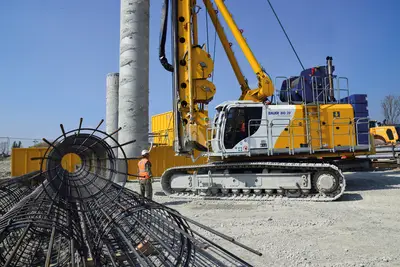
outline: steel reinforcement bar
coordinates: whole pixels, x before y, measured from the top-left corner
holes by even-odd
[[[5,267],[14,266],[199,266],[252,266],[199,232],[205,231],[258,255],[262,254],[225,235],[183,216],[175,210],[141,196],[135,192],[124,188],[124,182],[120,184],[115,183],[117,175],[125,177],[137,175],[128,173],[127,158],[122,147],[135,141],[120,144],[111,136],[119,131],[109,134],[99,130],[102,120],[96,128],[82,128],[82,118],[77,129],[66,132],[60,124],[62,135],[53,142],[43,139],[49,146],[44,156],[36,159],[41,160],[41,168],[35,177],[42,183],[38,186],[26,186],[30,178],[22,177],[2,186],[5,192],[12,192],[7,201],[0,202],[3,214],[0,218],[0,265]],[[72,153],[78,160],[77,165],[67,168],[63,162],[64,157]],[[119,158],[113,152],[117,147]]]
[[[4,179],[0,181],[0,217],[8,211],[15,205],[24,197],[31,193],[37,186],[42,179],[39,171],[35,171],[37,172],[32,172],[25,175],[20,176],[8,179]]]
[[[32,193],[25,197],[4,215],[0,218],[0,265],[4,267],[31,266],[75,266],[84,260],[85,251],[80,224],[79,218],[75,210],[69,207],[71,204],[60,198],[55,206],[55,199],[50,199],[44,191],[42,186],[38,186]]]
[[[85,228],[92,229],[90,233],[93,246],[91,248],[93,259],[97,266],[203,266],[251,266],[251,265],[212,241],[190,227],[188,221],[200,228],[256,254],[261,255],[260,253],[236,241],[232,238],[224,235],[196,222],[186,218],[173,209],[142,197],[135,192],[124,188],[120,193],[118,185],[113,185],[102,198],[87,203],[85,208],[84,219]],[[107,198],[118,195],[111,203]]]

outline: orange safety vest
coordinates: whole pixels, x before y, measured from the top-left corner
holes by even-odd
[[[245,127],[245,123],[243,122],[242,122],[241,126],[241,130],[240,128],[241,132],[245,132],[246,131]]]
[[[141,159],[138,163],[139,175],[140,176],[142,177],[139,177],[139,179],[146,179],[150,178],[150,176],[149,172],[146,171],[146,164],[149,160],[145,158]]]

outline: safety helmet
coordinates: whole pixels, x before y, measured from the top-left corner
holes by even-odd
[[[145,149],[143,151],[142,149],[141,155],[144,156],[150,153],[149,152],[149,151]]]

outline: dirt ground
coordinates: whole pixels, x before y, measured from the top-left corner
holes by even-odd
[[[154,200],[176,209],[183,215],[230,236],[234,237],[237,241],[249,246],[261,252],[263,256],[258,256],[217,237],[211,238],[227,249],[254,265],[259,267],[270,266],[400,266],[400,207],[400,170],[393,171],[362,173],[346,173],[347,185],[345,195],[338,201],[326,203],[300,203],[284,201],[264,202],[189,201],[170,199],[162,194],[159,182],[154,182]],[[0,162],[0,177],[9,176],[9,160]],[[138,190],[138,183],[128,183],[127,187]]]
[[[184,215],[223,233],[232,236],[238,241],[263,253],[261,257],[233,245],[219,238],[215,238],[219,243],[255,266],[400,266],[400,206],[400,170],[393,171],[362,173],[346,173],[347,185],[345,195],[338,201],[327,203],[301,203],[282,201],[253,203],[216,201],[187,201],[170,199],[162,194],[159,182],[154,182],[155,201],[165,204],[177,210]],[[129,183],[127,186],[136,190],[140,189],[136,183]]]

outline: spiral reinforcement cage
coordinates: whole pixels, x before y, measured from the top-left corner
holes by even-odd
[[[257,255],[262,254],[229,237],[184,216],[175,210],[154,201],[148,199],[124,187],[125,183],[116,183],[117,176],[123,176],[125,182],[127,176],[136,176],[128,173],[128,159],[123,149],[125,145],[133,143],[134,140],[121,145],[113,137],[120,129],[112,133],[106,133],[98,129],[104,120],[95,128],[82,128],[82,118],[78,128],[67,132],[60,124],[62,135],[52,142],[43,139],[49,146],[44,156],[31,159],[41,161],[40,171],[0,182],[0,266],[69,266],[216,266],[251,266],[250,264],[216,243],[203,233],[223,239]],[[68,156],[75,158],[75,165],[67,167],[64,158]]]

